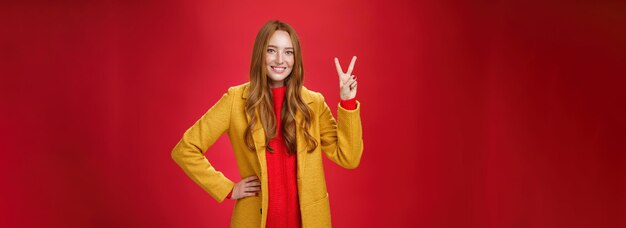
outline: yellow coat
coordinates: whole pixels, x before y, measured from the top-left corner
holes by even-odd
[[[188,129],[173,150],[171,156],[189,177],[219,202],[223,201],[234,186],[235,183],[214,168],[203,154],[225,131],[229,136],[237,163],[241,178],[255,175],[259,177],[262,185],[259,196],[237,199],[231,220],[231,227],[265,227],[268,202],[268,189],[266,160],[265,137],[260,123],[255,124],[258,128],[252,132],[256,149],[253,153],[245,146],[244,133],[250,118],[244,111],[245,101],[248,96],[248,83],[228,88],[227,93],[192,126]],[[303,88],[302,97],[314,113],[310,133],[320,145],[311,154],[306,151],[306,144],[301,128],[296,131],[297,147],[297,182],[302,221],[303,227],[331,227],[330,208],[322,161],[322,150],[331,161],[345,168],[354,169],[359,165],[363,149],[359,101],[355,110],[346,110],[338,105],[338,122],[334,118],[322,94]],[[302,117],[298,111],[295,123],[300,126]]]

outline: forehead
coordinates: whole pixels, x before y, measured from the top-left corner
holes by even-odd
[[[271,36],[269,41],[269,45],[273,46],[286,48],[287,47],[293,47],[289,33],[285,31],[280,30],[276,30]]]

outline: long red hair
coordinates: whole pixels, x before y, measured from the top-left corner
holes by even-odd
[[[292,70],[289,76],[284,79],[284,83],[286,87],[285,98],[282,105],[281,116],[282,134],[289,153],[295,154],[297,149],[296,138],[296,132],[297,128],[301,128],[304,134],[308,151],[312,152],[318,145],[314,137],[308,133],[311,126],[313,112],[303,100],[301,92],[303,85],[304,73],[301,49],[297,35],[294,29],[289,25],[283,22],[272,20],[264,25],[257,34],[254,44],[250,69],[249,95],[245,105],[245,111],[251,117],[244,134],[245,142],[250,150],[255,151],[254,141],[252,137],[252,129],[255,129],[257,118],[259,118],[265,135],[265,146],[270,152],[274,150],[269,145],[269,141],[276,136],[277,119],[274,112],[272,94],[269,87],[271,79],[267,75],[266,66],[266,52],[271,35],[276,31],[280,30],[289,33],[294,49],[294,62]],[[295,119],[297,112],[301,112],[303,119],[301,126],[297,126]],[[254,112],[258,110],[258,117]]]

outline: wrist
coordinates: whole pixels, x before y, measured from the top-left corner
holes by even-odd
[[[347,110],[355,110],[357,107],[356,100],[356,96],[350,99],[346,99],[348,100],[341,99],[340,104],[340,106]]]
[[[225,197],[228,199],[232,199],[232,195],[234,188],[234,186],[232,190],[231,188],[231,190],[227,196]]]

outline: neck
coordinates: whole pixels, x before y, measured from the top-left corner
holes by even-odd
[[[269,85],[270,88],[276,88],[283,87],[284,85],[284,81],[272,81]]]

